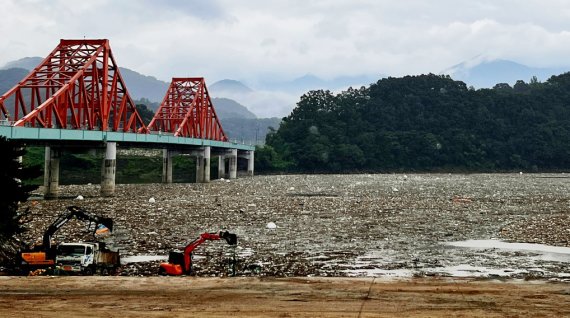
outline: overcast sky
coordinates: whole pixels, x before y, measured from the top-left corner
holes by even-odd
[[[570,0],[342,0],[294,0],[290,1],[176,0],[98,0],[94,1],[70,0],[0,0],[3,15],[0,24],[2,38],[0,48],[0,64],[26,56],[46,56],[58,43],[61,38],[108,38],[118,65],[167,81],[172,77],[205,76],[208,83],[227,78],[242,80],[253,85],[269,78],[283,80],[292,79],[310,73],[325,79],[344,76],[385,74],[395,76],[410,74],[435,73],[477,56],[506,59],[535,67],[570,66]]]

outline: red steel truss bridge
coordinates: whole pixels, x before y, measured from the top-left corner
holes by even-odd
[[[117,143],[122,147],[164,148],[164,182],[171,182],[171,156],[179,154],[196,155],[200,160],[196,162],[201,172],[197,174],[197,182],[209,182],[209,155],[221,157],[220,166],[229,168],[230,177],[235,175],[237,157],[248,158],[248,172],[253,175],[253,156],[254,146],[229,142],[215,111],[203,78],[174,78],[157,112],[148,126],[143,122],[128,91],[107,39],[80,39],[76,40],[61,40],[58,46],[36,67],[23,79],[0,97],[0,135],[10,139],[20,140],[26,143],[46,146],[46,170],[53,169],[47,166],[49,161],[53,166],[61,151],[80,147],[95,148],[107,147],[105,160],[115,161]],[[103,178],[111,173],[114,188],[114,165],[112,171],[102,172]],[[231,164],[224,161],[227,156]],[[109,161],[103,165],[109,167]],[[44,184],[48,189],[50,184]]]

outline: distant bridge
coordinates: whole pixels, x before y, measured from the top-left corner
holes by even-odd
[[[122,147],[163,148],[163,182],[172,183],[172,156],[179,154],[196,155],[196,182],[210,182],[210,158],[215,155],[219,157],[218,175],[232,179],[237,177],[237,157],[246,158],[248,162],[248,174],[253,175],[254,146],[229,142],[215,111],[203,78],[174,78],[159,108],[147,127],[142,120],[128,92],[112,54],[108,39],[92,40],[61,40],[59,45],[35,68],[20,82],[0,97],[0,135],[34,145],[46,146],[44,185],[46,197],[57,197],[59,193],[59,159],[62,152],[80,148],[106,148],[102,169],[101,196],[113,196],[115,188],[116,160],[117,143]]]

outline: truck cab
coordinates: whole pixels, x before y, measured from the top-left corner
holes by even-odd
[[[57,249],[55,262],[58,270],[63,271],[69,274],[75,274],[92,275],[96,273],[103,275],[113,274],[120,264],[118,251],[114,252],[106,249],[104,243],[83,242],[77,243],[62,243],[58,245]]]

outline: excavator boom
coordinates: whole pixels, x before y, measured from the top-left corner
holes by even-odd
[[[237,235],[226,231],[221,231],[218,233],[202,233],[198,238],[191,242],[184,248],[183,257],[179,257],[180,252],[171,252],[168,263],[164,263],[160,264],[159,274],[180,275],[191,272],[191,264],[192,262],[191,257],[193,250],[206,241],[211,240],[218,240],[223,239],[230,245],[237,245]]]
[[[112,233],[113,227],[113,219],[93,214],[77,206],[68,206],[67,209],[69,212],[65,214],[60,215],[48,228],[45,232],[43,238],[43,247],[46,251],[51,248],[51,237],[64,225],[70,220],[75,217],[80,220],[88,221],[97,225],[101,224],[108,228]],[[94,231],[96,231],[97,227],[96,225],[95,227]]]

